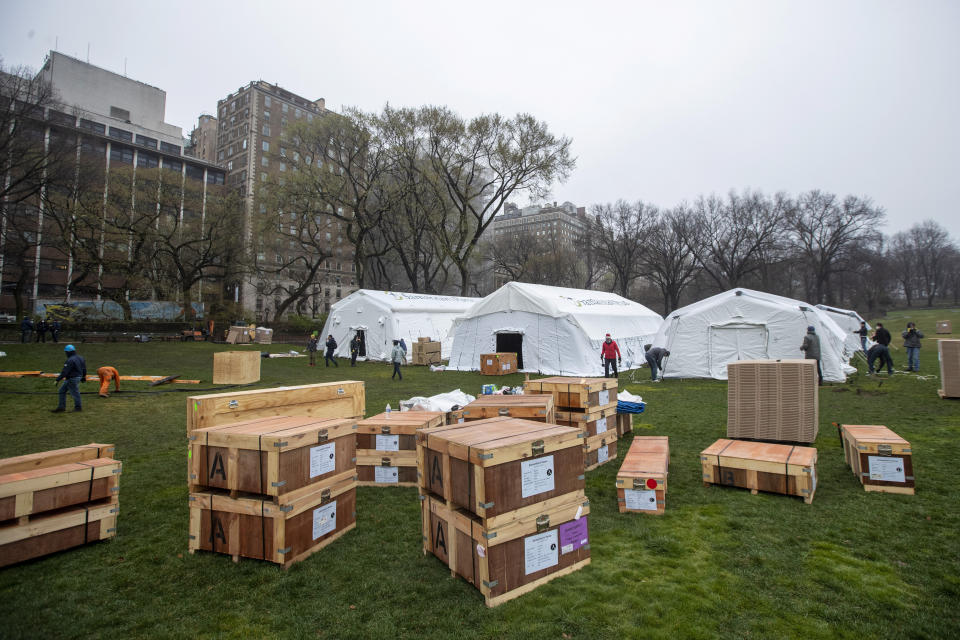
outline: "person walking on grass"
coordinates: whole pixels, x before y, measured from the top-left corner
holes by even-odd
[[[83,357],[76,353],[76,350],[72,344],[67,344],[64,349],[67,358],[62,370],[54,382],[59,383],[63,380],[58,392],[58,407],[51,412],[55,413],[64,412],[66,405],[66,395],[68,391],[74,399],[74,412],[82,411],[82,403],[79,388],[79,383],[85,381],[87,373],[85,361]]]
[[[906,348],[908,361],[907,370],[917,372],[919,371],[919,354],[921,346],[921,340],[924,336],[922,332],[917,329],[915,323],[908,322],[906,329],[901,333],[904,340],[904,347]]]
[[[821,348],[819,336],[816,334],[814,326],[808,326],[807,333],[804,338],[800,350],[804,352],[806,359],[811,359],[816,361],[818,380],[818,385],[822,386],[823,380],[821,361]]]
[[[612,366],[614,378],[618,378],[618,361],[622,362],[621,354],[618,346],[616,342],[611,339],[611,334],[607,333],[604,341],[601,346],[601,361],[604,366],[604,377],[609,378],[610,369]]]
[[[357,332],[351,340],[349,344],[350,353],[351,367],[356,367],[356,362],[359,352],[361,342],[359,332]]]
[[[868,352],[867,345],[868,330],[865,322],[861,321],[859,329],[852,333],[859,335],[860,339],[861,349],[865,354]]]
[[[670,351],[661,347],[652,347],[645,352],[645,358],[651,370],[652,382],[659,382],[658,372],[662,369],[663,359],[670,356]]]
[[[20,327],[21,329],[21,343],[28,343],[31,341],[31,337],[33,330],[33,324],[32,320],[28,315],[24,315],[21,321]]]
[[[318,338],[314,333],[309,338],[307,347],[309,358],[309,366],[315,366],[316,354],[318,347]]]
[[[876,343],[867,351],[868,375],[874,375],[874,361],[879,360],[877,371],[886,364],[888,376],[893,374],[893,361],[887,346]]]
[[[116,393],[120,391],[119,379],[120,375],[116,368],[109,366],[105,366],[98,368],[97,372],[100,382],[99,397],[104,398],[109,397],[109,392],[110,382],[113,381]]]
[[[337,347],[337,344],[331,333],[328,337],[325,343],[326,348],[325,357],[325,366],[329,367],[329,363],[332,361],[335,367],[339,366],[337,361],[334,356],[334,352]]]
[[[393,340],[393,346],[391,354],[391,361],[393,364],[393,372],[391,379],[398,377],[402,382],[402,374],[400,368],[405,359],[405,355],[403,350],[400,345],[398,340]]]

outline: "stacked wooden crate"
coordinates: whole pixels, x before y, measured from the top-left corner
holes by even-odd
[[[663,514],[665,510],[665,495],[667,488],[667,479],[669,463],[669,440],[667,436],[636,436],[626,454],[617,475],[616,482],[619,509],[620,513],[633,512]]]
[[[810,504],[814,498],[817,482],[816,464],[817,460],[817,450],[811,447],[795,446],[758,442],[750,442],[725,439],[720,439],[700,453],[704,485],[718,484],[747,488],[755,495],[760,491],[803,497],[805,503]]]
[[[482,395],[463,407],[462,413],[465,421],[471,421],[489,418],[506,416],[555,424],[556,419],[553,396],[548,394],[496,395]]]
[[[617,458],[617,380],[602,378],[549,377],[536,380],[529,380],[524,383],[525,393],[553,395],[556,408],[557,424],[577,428],[585,440],[585,467],[588,471]]]
[[[938,352],[940,364],[941,380],[942,387],[938,392],[941,398],[955,398],[960,397],[960,340],[938,340]]]
[[[912,459],[912,449],[910,443],[885,426],[877,425],[841,425],[840,428],[845,460],[866,491],[894,493],[913,495],[915,491],[915,480]]]
[[[633,417],[634,414],[628,413],[616,413],[616,430],[618,438],[623,438],[628,433],[632,433]]]
[[[819,397],[815,360],[753,360],[733,362],[728,365],[728,406],[727,437],[735,438],[812,443],[817,438],[819,414]]]
[[[428,411],[386,412],[357,422],[357,469],[360,486],[417,486],[417,466],[416,433],[418,429],[445,425],[445,413]]]
[[[480,370],[483,375],[506,375],[518,372],[518,361],[516,353],[504,352],[500,353],[481,354]]]
[[[430,552],[446,564],[454,576],[461,576],[480,590],[488,607],[492,607],[528,592],[548,581],[581,568],[591,561],[586,514],[590,511],[584,492],[583,449],[577,429],[507,417],[502,417],[420,430],[417,437],[424,554]]]
[[[412,346],[412,361],[413,365],[424,365],[439,364],[441,361],[441,342],[433,341],[428,337],[420,337]]]
[[[0,460],[0,567],[115,536],[119,506],[119,477],[122,467],[121,462],[113,459],[114,445],[91,444],[82,446],[38,453]]]
[[[952,325],[951,321],[947,320],[941,320],[936,322],[936,334],[952,334]]]
[[[260,381],[261,372],[261,356],[259,351],[229,351],[213,353],[213,384],[246,384]]]

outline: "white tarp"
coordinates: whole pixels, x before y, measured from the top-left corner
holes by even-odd
[[[449,357],[451,345],[450,332],[455,318],[459,316],[479,299],[474,298],[360,289],[334,304],[331,308],[321,336],[319,350],[323,350],[327,336],[332,334],[338,345],[336,356],[349,357],[349,344],[358,329],[364,331],[367,360],[389,361],[393,340],[403,338],[407,346],[407,360],[412,360],[413,343],[420,337],[428,337],[441,343],[441,358]]]
[[[852,356],[857,350],[861,350],[861,346],[859,333],[860,327],[860,323],[866,321],[856,311],[843,309],[832,307],[826,305],[818,304],[816,307],[826,312],[837,325],[846,332],[845,342],[848,350],[848,354]],[[868,338],[867,349],[874,343]],[[867,323],[867,330],[872,329],[869,323]]]
[[[727,379],[727,364],[734,361],[752,359],[796,359],[804,357],[800,348],[808,326],[814,326],[821,342],[821,363],[824,380],[841,383],[853,369],[846,364],[849,358],[845,346],[846,334],[825,311],[801,301],[747,289],[734,289],[705,299],[672,312],[663,322],[652,344],[668,349],[672,354],[665,360],[663,376],[669,378],[704,378]]]
[[[600,346],[608,332],[618,344],[623,358],[623,370],[640,367],[645,361],[643,345],[651,341],[662,321],[662,317],[642,305],[612,293],[510,282],[475,304],[456,321],[449,368],[466,371],[479,369],[481,354],[497,352],[497,334],[517,334],[521,340],[523,371],[557,375],[597,376],[603,373],[600,355]]]

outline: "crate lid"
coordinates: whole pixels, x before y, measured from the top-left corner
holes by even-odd
[[[522,395],[482,395],[463,407],[465,409],[472,407],[497,407],[501,406],[510,407],[522,407],[527,406],[534,407],[553,406],[553,396],[550,394],[524,394]]]
[[[903,445],[909,445],[909,442],[885,426],[881,425],[841,425],[841,428],[846,432],[857,442],[862,442]]]
[[[589,391],[593,391],[607,389],[612,389],[617,387],[617,378],[598,378],[554,376],[533,380],[525,381],[524,386],[531,388],[539,388],[562,389],[565,387],[585,387]]]
[[[493,466],[520,459],[532,457],[571,447],[582,446],[579,429],[511,417],[498,417],[418,431],[418,442],[431,449],[449,454],[454,457],[481,466]]]
[[[439,426],[444,423],[446,412],[430,411],[408,411],[398,412],[382,413],[357,422],[357,432],[367,434],[393,434],[414,435],[417,429]]]
[[[355,434],[356,420],[352,418],[313,418],[306,416],[278,416],[274,417],[253,419],[195,430],[192,436],[198,444],[267,451],[281,451],[315,445],[338,437]]]
[[[775,463],[787,465],[808,466],[815,464],[817,456],[817,448],[809,447],[777,444],[773,443],[743,441],[726,439],[720,439],[702,452],[701,456],[716,456],[724,458],[737,458],[741,459]]]

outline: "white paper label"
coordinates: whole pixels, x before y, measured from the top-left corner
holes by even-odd
[[[376,435],[376,449],[380,451],[399,451],[399,435]]]
[[[530,536],[524,539],[524,551],[525,575],[527,575],[557,565],[559,556],[558,551],[558,538],[557,529]]]
[[[463,423],[465,422],[465,418],[462,417],[458,419],[458,423]]]
[[[493,360],[488,358],[486,362],[487,366],[492,366],[493,364]]]
[[[502,370],[507,371],[509,371],[511,368],[511,364],[509,363],[503,363],[502,366]]]
[[[313,512],[313,520],[312,537],[315,540],[322,536],[335,530],[336,526],[336,500],[330,503],[317,508]]]
[[[609,404],[610,400],[610,394],[609,390],[603,390],[599,392],[599,404],[602,406]]]
[[[476,546],[477,555],[481,558],[485,557],[485,547],[478,543]]]
[[[398,467],[394,466],[375,466],[375,482],[380,483],[398,483]]]
[[[573,551],[573,545],[571,542],[570,544],[564,545],[561,549],[561,553],[564,554],[568,553]]]
[[[336,467],[335,450],[335,443],[329,443],[327,444],[311,448],[310,453],[310,478],[312,478],[334,471]]]
[[[554,456],[550,455],[540,458],[521,462],[521,497],[525,498],[545,492],[554,490]]]
[[[869,456],[869,467],[870,479],[891,482],[905,482],[905,476],[903,458],[899,457],[891,457]]]
[[[609,452],[608,445],[602,445],[597,451],[597,460],[598,464],[606,463],[609,459]]]
[[[603,433],[607,431],[607,422],[606,418],[602,418],[595,422],[595,433],[599,434]]]
[[[634,510],[644,510],[653,511],[657,510],[656,495],[655,490],[639,490],[625,489],[625,505],[627,509]]]

